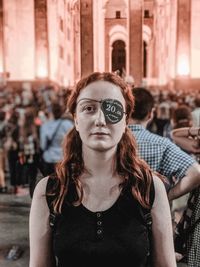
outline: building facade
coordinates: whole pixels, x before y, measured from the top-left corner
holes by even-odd
[[[0,83],[20,84],[24,82],[35,83],[43,82],[56,84],[60,86],[72,86],[77,80],[93,71],[115,71],[128,81],[134,82],[136,86],[141,85],[175,88],[200,87],[200,72],[198,65],[200,58],[200,38],[197,38],[200,21],[200,0],[194,0],[28,0],[0,0]]]

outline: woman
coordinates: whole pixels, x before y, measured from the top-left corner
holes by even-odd
[[[58,103],[53,101],[52,106],[52,118],[43,124],[40,129],[40,145],[41,149],[43,152],[42,156],[43,158],[42,162],[43,166],[41,166],[42,168],[40,169],[43,175],[46,176],[50,174],[55,171],[55,165],[62,157],[62,151],[61,144],[63,140],[64,135],[73,127],[73,122],[67,118],[64,117],[64,112],[63,107]]]
[[[34,193],[30,215],[30,267],[73,266],[79,266],[79,261],[85,266],[106,266],[109,260],[116,265],[126,266],[127,262],[131,261],[133,266],[141,267],[146,266],[149,250],[149,241],[147,227],[143,214],[151,209],[153,241],[152,250],[153,266],[171,267],[176,266],[173,244],[171,219],[169,205],[163,182],[156,176],[152,177],[152,173],[146,163],[138,158],[135,141],[127,126],[134,102],[131,89],[117,74],[96,72],[79,81],[68,100],[68,109],[73,114],[75,126],[67,136],[64,146],[64,159],[56,166],[56,177],[44,178],[38,183]],[[49,208],[55,212],[57,219],[52,229],[49,225]]]

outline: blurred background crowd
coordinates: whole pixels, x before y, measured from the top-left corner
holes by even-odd
[[[12,193],[18,195],[27,194],[27,187],[29,187],[31,197],[37,180],[37,176],[41,174],[40,158],[45,149],[45,134],[48,138],[48,131],[51,136],[56,127],[59,123],[55,122],[53,126],[47,122],[57,121],[61,118],[69,122],[64,131],[60,133],[60,142],[54,142],[54,148],[60,146],[61,140],[66,130],[73,125],[73,118],[63,109],[66,105],[67,98],[70,94],[71,88],[56,87],[50,86],[42,86],[34,89],[21,89],[15,90],[11,87],[3,88],[0,89],[0,179],[0,193]],[[200,91],[182,90],[176,91],[168,90],[150,89],[155,101],[154,118],[147,127],[152,132],[171,139],[170,131],[175,128],[194,126],[199,126],[200,102]],[[49,151],[46,160],[47,163],[54,163],[58,161],[59,157],[54,150],[51,158],[49,158]],[[42,130],[43,125],[47,125],[47,129]]]

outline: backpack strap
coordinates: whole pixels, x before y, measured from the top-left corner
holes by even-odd
[[[51,138],[52,139],[47,139],[46,147],[45,147],[44,151],[48,150],[52,143],[57,133],[59,128],[60,128],[62,121],[62,119],[60,119],[60,120]]]
[[[149,209],[143,208],[145,207],[140,206],[140,213],[143,219],[147,229],[149,242],[149,249],[147,257],[147,261],[145,266],[147,267],[151,267],[152,265],[152,222],[153,224],[151,213],[151,209],[153,205],[155,197],[155,189],[153,179],[152,180],[152,181],[150,189],[150,207]]]
[[[56,196],[51,194],[52,188],[53,188],[57,185],[57,181],[55,176],[51,175],[50,175],[47,182],[46,191],[46,198],[47,204],[49,208],[49,224],[53,231],[54,229],[59,217],[59,215],[54,212],[53,205],[53,201],[54,201]]]

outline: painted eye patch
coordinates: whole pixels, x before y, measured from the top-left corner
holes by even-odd
[[[122,119],[124,114],[125,114],[123,106],[121,102],[115,99],[108,99],[100,100],[100,101],[92,99],[84,98],[85,99],[80,99],[77,104],[81,101],[86,101],[87,105],[84,105],[84,109],[87,113],[96,112],[97,109],[96,104],[96,103],[100,103],[100,107],[105,117],[106,123],[113,124],[117,123]],[[81,105],[83,105],[82,103]]]
[[[122,119],[125,112],[124,111],[123,106],[120,101],[113,99],[105,99],[101,101],[101,108],[103,112],[107,123],[109,123],[113,124],[117,123]]]

